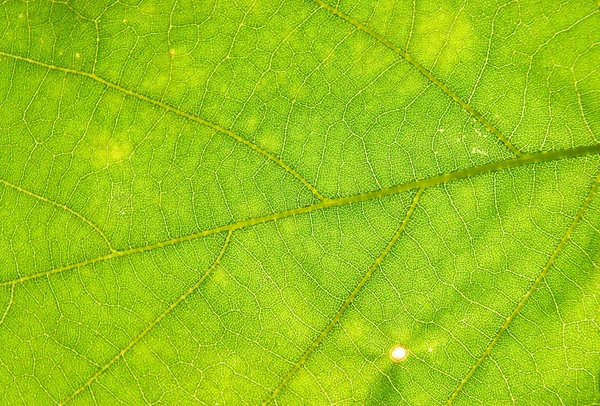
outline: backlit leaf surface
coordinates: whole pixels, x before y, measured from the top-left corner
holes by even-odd
[[[600,11],[592,0],[554,1],[233,0],[7,1],[0,3],[0,405],[220,404],[501,405],[523,404],[586,405],[600,403],[600,177]],[[404,359],[394,360],[391,351],[398,345],[408,350]]]

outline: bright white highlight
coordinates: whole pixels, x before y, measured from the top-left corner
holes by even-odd
[[[390,356],[393,361],[398,362],[403,360],[407,357],[408,353],[408,350],[402,346],[400,345],[396,345],[398,346],[393,347],[391,351],[390,352]]]

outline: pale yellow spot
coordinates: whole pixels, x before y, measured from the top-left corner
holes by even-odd
[[[18,17],[18,18],[22,18],[25,16],[23,14],[19,14]]]
[[[260,123],[258,119],[254,117],[250,117],[245,123],[246,127],[246,131],[250,132],[248,133],[253,133],[257,130],[259,123]]]
[[[254,217],[264,212],[267,208],[264,201],[260,199],[249,199],[245,202],[240,202],[240,204],[236,205],[237,211],[240,215],[247,217]]]
[[[143,14],[151,15],[155,14],[155,7],[151,4],[147,4],[143,3],[146,4],[140,8],[140,12]],[[151,2],[147,2],[145,3],[149,3]]]
[[[471,21],[466,13],[458,10],[448,11],[444,10],[428,11],[416,25],[414,34],[415,46],[418,50],[419,58],[424,65],[431,67],[435,71],[445,74],[449,74],[459,62],[474,58],[474,39]]]
[[[127,19],[123,19],[122,22],[125,24],[127,24],[128,20],[127,22]]]
[[[353,318],[347,320],[345,324],[345,329],[351,340],[356,342],[360,342],[369,341],[371,332],[369,324],[362,318]]]
[[[107,147],[106,153],[107,163],[112,163],[120,161],[128,157],[131,153],[133,148],[131,143],[127,141],[123,142],[118,142],[114,141],[109,143]]]
[[[476,147],[473,147],[471,153],[474,154],[478,154],[486,156],[488,155],[487,152],[484,151]]]
[[[408,353],[408,350],[404,347],[400,345],[397,345],[391,349],[390,353],[390,357],[394,362],[398,362],[403,360],[407,357]]]
[[[174,49],[170,49],[169,53],[172,58],[174,58],[175,54],[175,50]]]
[[[211,278],[212,282],[221,286],[227,286],[231,285],[231,279],[229,276],[222,267],[216,267],[213,272],[211,276]]]
[[[116,140],[116,139],[98,134],[96,139],[94,140],[93,153],[91,157],[92,162],[96,168],[102,168],[108,165],[113,164],[126,159],[131,156],[133,149],[133,144],[128,140]]]
[[[259,137],[259,145],[264,149],[268,151],[277,151],[281,149],[282,144],[282,140],[275,133],[271,132],[269,133],[261,134]]]
[[[76,53],[75,56],[76,58],[80,58],[81,57],[80,53]]]

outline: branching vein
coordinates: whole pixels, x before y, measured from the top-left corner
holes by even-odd
[[[407,213],[401,224],[390,241],[370,268],[344,302],[341,307],[330,322],[309,347],[270,395],[263,403],[264,406],[272,402],[291,379],[296,372],[300,369],[314,351],[337,324],[340,320],[344,313],[379,266],[390,251],[405,229],[419,201],[424,189],[420,188],[417,192]]]
[[[130,96],[162,108],[175,114],[211,128],[219,132],[227,135],[250,148],[254,151],[274,162],[280,166],[298,180],[316,196],[321,201],[328,200],[317,189],[296,171],[285,163],[279,158],[237,134],[223,127],[169,105],[163,102],[133,91],[102,78],[95,74],[57,66],[45,63],[28,58],[0,51],[0,55],[21,61],[44,67],[49,69],[86,77],[96,81],[108,87]]]
[[[318,4],[372,37],[402,57],[413,66],[428,79],[461,106],[466,111],[486,127],[486,129],[492,133],[512,152],[518,157],[524,154],[512,144],[495,126],[480,113],[476,111],[473,107],[463,100],[445,84],[438,79],[433,74],[417,61],[412,56],[378,33],[332,6],[321,0],[315,0]]]
[[[212,272],[219,264],[231,240],[232,230],[227,235],[221,250],[213,263],[197,282],[172,303],[158,316],[137,336],[116,355],[103,366],[80,387],[73,392],[70,396],[60,403],[61,406],[66,404],[72,400],[94,382],[116,362],[121,358],[138,343],[166,316],[197,289],[209,276]]]
[[[446,402],[446,406],[450,406],[479,367],[490,354],[492,350],[502,336],[506,331],[511,323],[517,316],[545,277],[549,270],[555,262],[557,257],[566,244],[575,228],[582,218],[591,201],[592,201],[600,184],[600,173],[596,179],[590,191],[568,229],[562,237],[559,243],[536,279],[513,311],[507,318],[476,363],[472,367]]]
[[[10,183],[0,178],[0,183],[8,187],[28,195],[37,199],[55,206],[75,216],[82,221],[94,229],[103,239],[112,253],[117,252],[113,248],[109,240],[102,230],[90,220],[83,216],[83,215],[63,204],[53,201],[42,196],[27,190],[19,186]]]
[[[325,201],[311,205],[292,209],[213,228],[189,235],[175,238],[141,247],[132,248],[127,250],[118,251],[74,264],[67,265],[46,271],[21,277],[13,280],[0,282],[0,286],[6,286],[20,283],[88,265],[118,257],[144,252],[158,248],[193,240],[221,232],[235,230],[263,223],[334,207],[376,199],[406,191],[418,189],[424,189],[453,181],[487,173],[514,168],[530,164],[545,162],[562,159],[572,158],[596,154],[600,154],[600,144],[585,146],[547,152],[523,155],[520,157],[478,166],[386,188],[361,194],[333,199],[329,199]]]

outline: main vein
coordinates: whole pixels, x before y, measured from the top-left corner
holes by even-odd
[[[573,231],[582,218],[585,212],[595,195],[600,184],[600,173],[596,179],[590,191],[568,229],[562,237],[559,243],[542,269],[539,275],[510,315],[506,319],[496,334],[475,364],[474,364],[447,401],[445,405],[450,406],[479,367],[490,354],[492,350],[502,336],[506,331],[511,323],[521,311],[534,292],[543,280],[552,266],[555,262],[557,257],[570,238]]]
[[[30,196],[35,198],[41,201],[48,203],[57,207],[75,216],[94,229],[103,239],[112,253],[117,251],[113,249],[113,248],[109,240],[102,230],[98,226],[78,212],[72,209],[67,206],[57,202],[53,201],[42,196],[27,190],[19,186],[10,183],[0,178],[0,183],[8,187]]]
[[[486,129],[492,133],[511,151],[518,157],[524,154],[519,150],[487,119],[459,96],[404,50],[400,48],[380,34],[363,24],[349,16],[322,0],[315,0],[318,4],[372,37],[383,44],[389,49],[398,54],[417,69],[423,75],[461,106],[466,111],[486,127]]]
[[[403,232],[419,201],[422,194],[425,189],[421,187],[417,192],[409,209],[405,217],[399,227],[390,241],[354,289],[346,299],[331,321],[313,342],[270,395],[262,404],[265,406],[274,400],[291,379],[296,372],[300,369],[314,351],[337,324],[347,309],[390,251]]]
[[[62,406],[69,402],[94,382],[109,368],[139,342],[165,317],[177,306],[195,291],[205,281],[220,262],[231,240],[232,231],[229,231],[222,248],[217,257],[209,268],[197,282],[172,303],[158,316],[138,335],[126,346],[117,354],[104,365],[81,386],[63,401],[59,404]]]
[[[21,61],[44,67],[48,69],[64,72],[89,78],[118,91],[164,109],[175,114],[206,126],[229,136],[279,165],[298,180],[314,194],[321,201],[328,200],[317,189],[296,171],[285,163],[279,158],[230,130],[189,113],[185,112],[163,102],[133,91],[104,79],[96,74],[48,64],[28,58],[0,51],[0,55]]]
[[[13,280],[0,282],[0,286],[11,285],[96,263],[102,261],[143,252],[162,247],[193,240],[224,231],[231,231],[267,222],[312,212],[323,209],[376,199],[406,191],[423,188],[424,189],[457,180],[495,171],[504,170],[531,164],[584,156],[594,154],[600,154],[600,144],[587,146],[523,155],[519,157],[456,171],[432,177],[361,194],[333,199],[329,199],[319,203],[275,213],[209,229],[189,235],[175,238],[141,247],[115,252],[77,263],[63,266],[47,271],[21,277]]]

